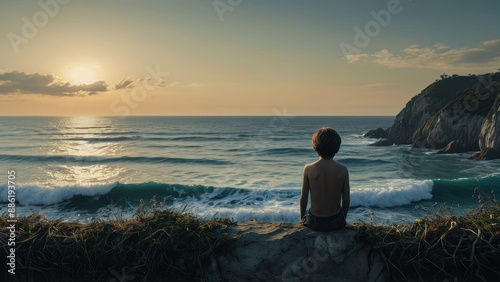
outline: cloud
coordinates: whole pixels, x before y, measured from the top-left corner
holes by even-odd
[[[8,71],[6,72],[0,72],[0,94],[33,94],[57,96],[81,96],[94,95],[99,93],[108,91],[108,86],[105,81],[99,81],[89,84],[83,84],[75,85],[61,80],[53,75],[47,75],[36,73],[28,73],[17,71]]]
[[[350,55],[346,58],[349,63],[371,62],[390,68],[428,68],[442,70],[442,69],[480,67],[490,68],[496,66],[500,61],[500,39],[482,42],[478,47],[472,48],[451,49],[443,44],[435,44],[432,48],[413,45],[406,48],[397,54],[393,53],[386,49],[381,50],[372,54],[358,54]]]
[[[134,86],[134,80],[127,78],[128,79],[124,79],[115,85],[114,89],[117,90],[123,89],[126,88],[133,88]]]
[[[347,55],[346,57],[348,61],[348,62],[353,63],[359,62],[366,59],[370,57],[370,55],[368,54],[350,54],[352,55]]]
[[[143,77],[145,78],[140,78],[136,79],[132,78],[123,79],[123,80],[119,82],[114,86],[114,90],[117,90],[133,88],[137,86],[142,86],[146,85],[148,87],[152,87],[154,84],[154,87],[170,87],[174,86],[178,84],[178,82],[170,83],[168,83],[164,80],[155,80],[150,77]]]
[[[441,43],[437,43],[439,44],[435,44],[434,47],[435,48],[438,50],[446,49],[450,49],[449,48],[448,46]]]
[[[197,88],[204,87],[205,85],[204,83],[194,82],[187,85],[188,88]]]

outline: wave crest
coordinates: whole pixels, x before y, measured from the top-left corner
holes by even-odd
[[[80,207],[82,202],[89,203],[94,202],[100,206],[104,206],[124,202],[136,202],[141,199],[148,200],[155,196],[158,200],[167,197],[169,205],[188,206],[202,213],[209,209],[212,213],[221,212],[225,209],[230,209],[237,214],[243,208],[248,209],[247,213],[262,213],[263,209],[273,208],[269,212],[282,212],[290,208],[298,211],[298,204],[300,196],[300,189],[255,189],[221,188],[199,185],[179,185],[151,182],[146,183],[128,184],[112,183],[99,185],[48,187],[33,185],[22,186],[16,189],[16,200],[22,205],[49,205],[63,203],[67,207],[73,206]],[[394,180],[383,184],[379,183],[377,188],[351,188],[351,206],[380,207],[391,207],[404,205],[432,198],[433,181],[429,180],[418,181],[414,180]],[[0,202],[7,202],[7,185],[0,185]]]

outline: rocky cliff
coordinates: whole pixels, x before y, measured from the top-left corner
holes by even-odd
[[[356,236],[357,230],[348,227],[334,232],[317,232],[297,224],[283,223],[249,222],[239,223],[232,227],[231,233],[238,238],[227,244],[223,255],[213,259],[211,264],[206,271],[208,281],[384,281],[384,263],[375,253],[371,251],[372,247],[368,246]]]
[[[445,78],[430,85],[410,100],[402,111],[397,115],[393,124],[388,133],[387,139],[396,144],[410,144],[414,147],[422,147],[436,149],[444,149],[441,153],[452,153],[482,150],[475,159],[491,159],[500,152],[500,72],[482,75],[456,76]],[[481,157],[488,151],[488,157]]]
[[[500,153],[500,96],[498,93],[497,96],[490,111],[484,121],[481,129],[479,141],[479,146],[481,150],[480,154],[492,149],[496,151],[496,154]],[[480,156],[475,156],[476,158]]]

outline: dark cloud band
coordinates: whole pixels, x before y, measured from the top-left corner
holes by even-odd
[[[99,81],[89,84],[81,84],[75,85],[68,82],[62,81],[53,75],[47,75],[36,73],[28,73],[17,71],[10,71],[8,72],[0,72],[0,94],[36,94],[56,96],[73,96],[92,95],[108,91],[108,84],[104,81]]]

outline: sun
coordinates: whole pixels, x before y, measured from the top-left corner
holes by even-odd
[[[78,67],[70,67],[68,71],[68,77],[71,83],[74,84],[91,84],[97,81],[97,78],[95,72],[92,68],[80,66],[76,66]]]

